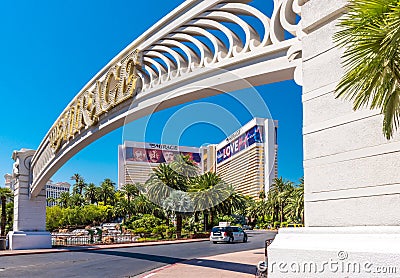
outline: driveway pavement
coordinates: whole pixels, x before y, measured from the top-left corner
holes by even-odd
[[[137,276],[139,278],[175,278],[179,277],[214,278],[244,278],[255,277],[257,262],[264,260],[264,248],[258,249],[211,256],[198,258],[177,263]]]
[[[8,250],[0,251],[0,277],[67,277],[85,277],[89,278],[102,277],[172,277],[176,278],[183,277],[255,277],[257,262],[264,260],[264,240],[275,237],[275,231],[248,231],[249,239],[247,243],[238,243],[228,244],[224,243],[210,244],[209,239],[163,241],[155,242],[87,246],[29,250]]]

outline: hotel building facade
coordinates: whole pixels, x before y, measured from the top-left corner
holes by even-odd
[[[46,205],[50,207],[55,205],[57,204],[56,199],[58,199],[60,196],[62,192],[69,192],[71,185],[70,183],[66,182],[59,182],[55,183],[54,184],[52,180],[49,180],[46,185]],[[15,182],[11,174],[6,174],[4,175],[5,181],[5,187],[11,189],[9,190],[14,191],[14,184]],[[48,198],[52,198],[52,200],[50,199]]]
[[[267,192],[272,184],[275,177],[277,177],[277,121],[270,119],[258,118],[254,118],[218,144],[213,144],[200,147],[201,148],[149,143],[126,141],[118,147],[118,187],[121,188],[124,184],[137,182],[142,183],[146,182],[153,170],[157,167],[159,163],[170,163],[173,159],[174,155],[179,154],[189,155],[200,168],[201,174],[210,171],[215,172],[226,182],[234,187],[236,191],[243,194],[258,199],[260,191]]]
[[[61,182],[53,183],[50,179],[46,185],[46,197],[47,201],[46,205],[50,207],[54,206],[57,204],[56,199],[58,199],[63,192],[67,192],[69,193],[71,185],[70,183],[66,182]],[[48,199],[51,198],[53,199]]]
[[[14,185],[12,177],[12,175],[7,173],[7,174],[4,175],[5,183],[4,181],[5,188],[7,188],[11,190],[12,191],[14,191]]]

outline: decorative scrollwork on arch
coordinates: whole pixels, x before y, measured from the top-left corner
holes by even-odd
[[[295,40],[286,53],[289,61],[301,58],[301,39],[303,35],[301,28],[301,7],[309,0],[274,0],[274,8],[271,18],[256,8],[250,5],[247,0],[237,1],[216,1],[215,5],[200,13],[195,17],[171,30],[165,37],[151,43],[149,47],[142,49],[144,60],[143,70],[139,74],[143,84],[142,92],[152,89],[178,77],[188,74],[201,67],[218,67],[220,63],[263,48],[273,47],[291,39]],[[254,25],[255,20],[259,22],[262,30]]]

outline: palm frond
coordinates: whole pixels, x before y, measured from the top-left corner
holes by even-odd
[[[383,132],[389,140],[398,128],[399,115],[398,111],[400,104],[393,93],[399,89],[400,83],[400,69],[399,65],[400,57],[399,47],[400,43],[400,0],[350,0],[348,12],[338,23],[339,31],[333,36],[337,46],[344,48],[343,63],[345,73],[336,88],[336,96],[353,101],[353,109],[355,110],[367,107],[371,109],[379,109],[384,116]]]

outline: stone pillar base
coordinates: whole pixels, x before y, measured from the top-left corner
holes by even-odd
[[[268,248],[268,277],[381,277],[399,277],[400,273],[400,227],[377,226],[363,227],[344,227],[286,228],[280,229],[274,241]]]
[[[52,248],[51,238],[51,234],[47,231],[39,232],[32,232],[16,231],[12,231],[8,233],[9,243],[10,250],[36,249]]]

